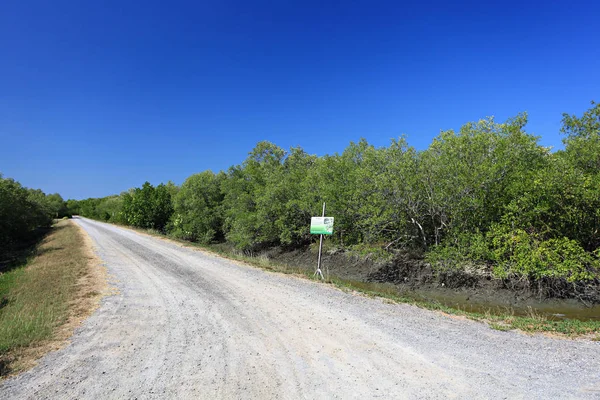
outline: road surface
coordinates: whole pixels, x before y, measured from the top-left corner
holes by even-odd
[[[518,398],[600,398],[600,342],[570,341],[493,330],[481,323],[450,317],[404,304],[393,304],[348,293],[312,281],[264,271],[239,264],[163,240],[87,219],[76,219],[91,237],[112,278],[117,294],[104,298],[100,307],[75,333],[69,345],[44,357],[37,367],[5,382],[0,388],[0,398],[26,399],[57,398],[102,399],[110,398],[245,399],[314,399],[425,398],[429,399]]]

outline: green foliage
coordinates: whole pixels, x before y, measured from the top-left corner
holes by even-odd
[[[482,124],[472,136],[472,124],[460,130],[469,133],[468,137],[477,137],[489,130],[494,138],[494,147],[484,146],[478,152],[479,145],[470,144],[461,148],[457,143],[441,152],[437,162],[438,166],[453,162],[446,177],[434,183],[441,186],[447,179],[450,184],[441,190],[443,209],[450,217],[446,225],[452,227],[439,245],[429,252],[428,259],[434,267],[441,270],[450,268],[461,269],[475,261],[494,265],[493,272],[496,277],[534,280],[547,279],[563,279],[569,282],[588,281],[599,277],[598,249],[600,245],[600,173],[596,163],[600,158],[600,149],[598,145],[600,107],[595,106],[580,117],[564,115],[562,131],[567,135],[565,151],[551,153],[536,144],[536,139],[520,132],[524,121],[500,125],[499,136]],[[489,161],[478,156],[463,169],[457,168],[467,151],[479,155],[499,153]],[[486,132],[485,141],[491,140]]]
[[[127,223],[127,222],[123,213],[123,207],[124,197],[122,196],[109,196],[102,198],[92,198],[78,201],[70,199],[66,203],[67,209],[71,215],[78,215],[103,221],[119,223]]]
[[[425,204],[420,176],[419,161],[419,153],[413,148],[408,146],[405,137],[392,141],[389,147],[376,149],[371,146],[365,148],[363,161],[359,175],[359,184],[362,188],[358,195],[358,210],[357,227],[363,232],[363,241],[370,244],[381,243],[386,243],[385,249],[409,246],[426,246],[427,239],[425,231],[421,229],[425,211]]]
[[[328,205],[328,214],[335,215],[335,225],[334,236],[342,246],[347,246],[357,244],[363,241],[363,233],[359,226],[361,219],[361,207],[372,183],[372,177],[366,173],[366,159],[375,149],[363,139],[357,143],[351,143],[341,155],[325,156],[318,166],[317,173],[315,177],[318,193]]]
[[[316,238],[309,234],[310,217],[320,215],[322,202],[327,202],[327,214],[335,217],[335,232],[327,240],[337,247],[383,260],[399,250],[424,251],[428,261],[437,271],[484,270],[500,278],[531,279],[560,279],[572,282],[598,279],[598,255],[600,240],[600,106],[592,102],[592,108],[579,117],[564,114],[562,132],[566,135],[564,151],[552,152],[538,143],[539,138],[526,132],[527,114],[520,114],[500,124],[491,118],[465,124],[458,132],[442,131],[426,150],[419,151],[408,145],[403,136],[386,147],[376,148],[363,139],[348,146],[342,153],[317,157],[295,147],[287,151],[267,141],[259,142],[243,163],[217,175],[209,171],[190,176],[180,188],[170,182],[155,188],[148,183],[118,196],[67,202],[68,211],[99,219],[166,231],[179,238],[206,243],[225,240],[244,252],[279,245],[296,248],[310,244]],[[42,204],[44,196],[31,192],[26,195],[35,204]]]
[[[278,230],[279,240],[283,245],[298,246],[310,243],[311,236],[307,224],[311,216],[318,215],[319,203],[318,190],[311,173],[315,169],[318,158],[305,152],[300,148],[292,148],[285,160],[279,174],[272,179],[272,184],[274,189],[273,198],[277,203],[275,226]]]
[[[206,244],[223,237],[222,226],[223,222],[221,205],[223,198],[221,190],[221,184],[225,178],[225,173],[214,174],[211,170],[190,176],[183,184],[173,199],[174,211],[172,219],[172,234],[179,238],[192,241],[196,241]]]
[[[242,165],[230,168],[227,180],[223,182],[225,219],[224,227],[227,239],[242,249],[250,249],[260,245],[277,244],[279,236],[279,231],[276,224],[277,214],[282,199],[277,198],[278,193],[273,186],[280,176],[286,151],[271,143],[264,141],[257,144]]]
[[[136,188],[122,195],[122,219],[132,226],[149,229],[155,229],[163,232],[173,212],[173,208],[170,189],[165,184],[160,184],[155,188],[149,182],[145,182],[141,188]]]
[[[488,244],[487,238],[480,232],[471,233],[467,232],[462,232],[457,234],[449,236],[446,240],[443,245],[437,245],[432,247],[426,256],[426,260],[431,264],[439,271],[464,270],[474,265],[485,266],[493,256]]]
[[[52,216],[52,217],[57,219],[62,218],[66,216],[71,216],[68,210],[65,202],[61,196],[57,193],[45,196],[48,209],[48,211]]]
[[[560,131],[567,136],[564,141],[566,147],[566,152],[572,163],[579,168],[587,172],[597,174],[600,169],[600,105],[592,101],[592,107],[579,117],[573,115],[563,114],[563,126]]]
[[[152,228],[157,230],[164,231],[173,213],[173,208],[170,190],[165,184],[159,184],[154,191],[152,201]]]
[[[543,168],[537,169],[523,191],[512,199],[506,204],[503,223],[526,230],[545,239],[565,237],[575,241],[588,251],[594,251],[600,244],[600,233],[598,229],[600,225],[600,174],[586,174],[570,163],[564,153],[559,153],[548,156],[548,164]]]
[[[154,218],[153,212],[154,204],[154,187],[149,182],[145,182],[141,188],[135,188],[126,199],[130,199],[129,201],[125,200],[123,206],[123,210],[127,223],[133,226],[143,228],[153,228]]]
[[[69,213],[103,221],[132,225],[137,227],[165,231],[173,212],[173,204],[170,193],[177,193],[177,188],[171,183],[158,185],[156,188],[147,182],[140,188],[136,188],[118,195],[101,198],[92,198],[78,201],[69,199],[66,203]]]
[[[506,203],[519,194],[521,184],[529,179],[529,175],[543,164],[547,151],[536,143],[539,138],[526,134],[523,130],[527,120],[525,115],[520,115],[502,124],[495,123],[492,118],[463,126],[457,135],[452,131],[442,132],[422,155],[421,176],[425,186],[425,208],[423,225],[427,227],[429,243],[440,244],[447,231],[464,232],[486,231],[492,222],[500,221]]]
[[[119,223],[123,222],[122,207],[123,200],[121,196],[110,196],[103,199],[96,207],[96,213],[100,220],[115,222]]]
[[[492,251],[492,257],[495,262],[494,275],[500,278],[521,277],[537,280],[544,278],[554,278],[565,279],[569,282],[573,282],[591,280],[597,277],[600,270],[600,262],[594,254],[585,251],[576,241],[565,238],[557,238],[544,240],[537,236],[528,233],[521,229],[510,230],[503,226],[496,226],[489,233]]]
[[[48,227],[52,223],[52,219],[61,217],[65,215],[66,209],[61,197],[56,194],[47,196],[40,190],[27,189],[17,182],[9,178],[4,178],[0,174],[0,256],[25,243],[33,238],[37,229],[41,227]]]

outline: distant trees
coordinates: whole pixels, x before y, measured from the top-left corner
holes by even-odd
[[[442,131],[425,151],[417,151],[402,137],[383,148],[376,148],[364,140],[349,145],[342,153],[317,157],[295,147],[287,151],[269,142],[259,142],[242,163],[217,174],[208,171],[190,176],[179,189],[171,183],[154,187],[148,183],[118,196],[67,202],[69,210],[95,218],[164,231],[182,239],[207,243],[226,240],[242,250],[255,250],[272,246],[299,247],[311,242],[308,227],[311,216],[320,215],[322,202],[327,201],[328,214],[336,217],[333,241],[340,248],[392,253],[407,250],[423,252],[433,268],[441,271],[480,268],[502,279],[560,279],[571,282],[598,279],[600,242],[600,106],[594,103],[581,117],[563,115],[564,151],[552,152],[538,143],[539,138],[526,133],[527,114],[520,114],[502,124],[490,119],[465,124],[458,132]]]
[[[121,194],[99,198],[92,198],[81,200],[69,200],[65,203],[70,213],[104,221],[129,225],[142,228],[153,229],[166,232],[173,213],[173,206],[172,193],[176,193],[178,189],[173,183],[161,184],[156,187],[152,186],[149,182],[145,182],[141,188],[135,188]]]

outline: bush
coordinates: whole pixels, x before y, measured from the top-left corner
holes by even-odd
[[[564,279],[570,282],[588,281],[597,277],[600,270],[600,261],[596,255],[585,251],[576,241],[566,238],[556,238],[544,240],[521,229],[511,230],[501,226],[490,232],[493,259],[496,263],[493,270],[495,276],[499,278],[508,278],[513,277],[540,280],[545,278]]]
[[[486,237],[479,232],[474,233],[459,233],[446,238],[443,244],[432,247],[426,255],[426,261],[430,263],[433,269],[439,272],[444,272],[462,270],[467,266],[482,265],[489,263],[491,256]]]

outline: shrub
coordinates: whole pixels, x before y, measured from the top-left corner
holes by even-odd
[[[600,261],[596,255],[585,251],[576,241],[566,238],[556,238],[543,240],[538,236],[529,233],[521,229],[507,229],[503,225],[492,230],[489,235],[492,249],[492,256],[495,263],[493,271],[495,276],[499,278],[522,277],[537,280],[548,278],[564,279],[570,282],[593,280],[600,270]]]

